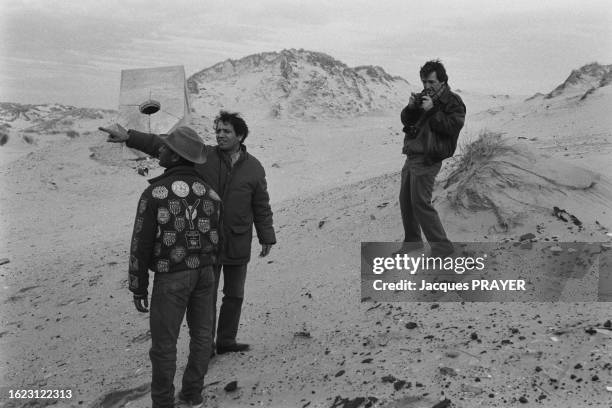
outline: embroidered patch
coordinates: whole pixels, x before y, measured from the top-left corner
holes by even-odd
[[[159,224],[166,224],[169,220],[171,215],[167,208],[163,207],[159,207],[157,213],[157,220]]]
[[[177,216],[174,222],[174,226],[177,231],[180,232],[184,230],[186,225],[186,221],[185,217],[179,216],[178,218]]]
[[[157,272],[164,273],[168,272],[169,270],[169,260],[165,259],[161,259],[157,261]]]
[[[181,210],[181,206],[180,201],[175,199],[172,199],[168,201],[169,210],[173,215],[177,215]]]
[[[204,213],[208,216],[209,216],[213,213],[214,209],[214,204],[212,201],[208,200],[204,200],[202,204],[202,206]]]
[[[139,278],[138,276],[133,274],[129,274],[129,288],[135,290],[137,290],[139,287]]]
[[[190,250],[197,249],[201,249],[200,233],[196,231],[192,230],[185,232],[186,244],[187,242],[187,248]]]
[[[209,197],[216,201],[221,201],[221,200],[217,193],[212,189],[210,189],[208,195],[209,193]]]
[[[185,212],[185,216],[188,222],[189,222],[190,228],[191,230],[195,229],[193,222],[193,220],[195,220],[197,216],[197,206],[199,205],[200,199],[196,200],[195,204],[191,205],[188,204],[186,200],[182,199],[183,203],[186,207]]]
[[[138,244],[139,240],[138,236],[133,236],[131,244],[131,247],[130,252],[134,252],[137,251],[138,247]]]
[[[214,246],[210,244],[207,244],[203,246],[202,251],[204,253],[209,253],[213,251],[214,247]]]
[[[147,207],[147,202],[149,201],[145,198],[142,198],[139,203],[138,208],[138,214],[141,215],[144,213]]]
[[[171,246],[175,244],[176,243],[177,235],[176,231],[164,231],[162,241],[166,246]]]
[[[190,191],[188,184],[183,181],[174,181],[171,186],[173,193],[179,197],[183,198],[188,196]]]
[[[210,219],[206,218],[199,218],[197,221],[197,227],[200,232],[205,233],[209,231],[211,227],[210,224]]]
[[[141,217],[137,217],[135,221],[134,229],[134,233],[137,234],[141,232],[142,230],[144,219]]]
[[[155,257],[158,257],[161,253],[161,251],[162,247],[160,242],[154,244],[153,253]]]
[[[197,196],[202,196],[206,193],[206,189],[204,185],[203,184],[198,182],[194,182],[192,185],[192,189]]]
[[[186,255],[186,250],[184,247],[180,246],[175,246],[177,247],[172,248],[170,252],[170,258],[174,263],[178,263],[182,262]]]
[[[131,271],[138,271],[138,259],[136,256],[132,255],[130,256],[129,269]]]
[[[156,186],[152,191],[152,196],[157,199],[163,199],[167,198],[168,194],[168,189],[164,186]]]
[[[211,230],[209,234],[210,240],[212,243],[216,245],[218,242],[218,234],[217,230]]]
[[[192,269],[196,268],[198,267],[200,263],[199,256],[197,255],[191,255],[187,257],[185,261],[188,267]]]

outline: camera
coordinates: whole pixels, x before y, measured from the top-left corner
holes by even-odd
[[[427,89],[425,89],[420,92],[421,93],[414,94],[415,104],[419,108],[422,104],[424,96],[431,96],[431,94],[432,92]]]

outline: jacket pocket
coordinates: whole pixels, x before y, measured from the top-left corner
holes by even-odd
[[[247,259],[250,257],[252,236],[252,225],[236,225],[229,227],[229,233],[224,237],[226,248],[226,256],[231,259]]]

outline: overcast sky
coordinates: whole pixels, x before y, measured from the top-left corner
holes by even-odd
[[[184,64],[188,76],[225,59],[236,59],[255,53],[295,48],[324,52],[350,66],[379,65],[393,75],[400,75],[412,83],[418,82],[418,69],[426,59],[439,58],[447,65],[450,85],[455,88],[490,93],[530,94],[549,91],[564,80],[572,70],[590,62],[612,63],[612,4],[608,1],[528,0],[496,1],[490,0],[446,1],[382,0],[376,1],[342,0],[186,1],[74,0],[0,0],[0,101],[34,103],[60,102],[80,106],[117,108],[121,69]]]

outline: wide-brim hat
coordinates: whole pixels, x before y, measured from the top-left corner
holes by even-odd
[[[194,130],[186,126],[180,126],[169,133],[160,135],[161,141],[170,149],[183,158],[197,164],[204,164],[207,160],[207,154],[206,147],[201,139]]]

